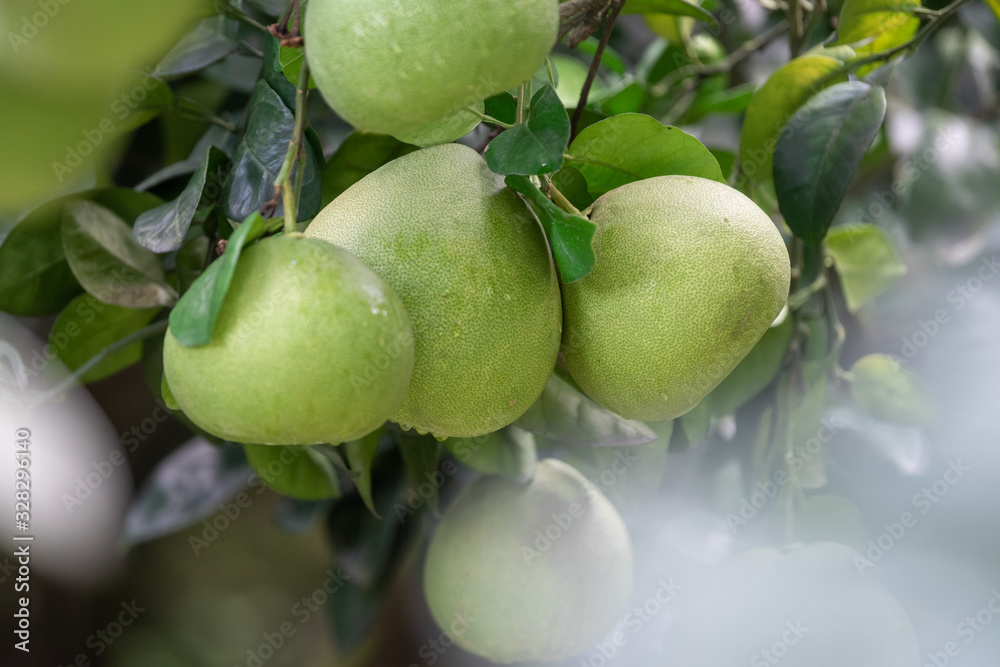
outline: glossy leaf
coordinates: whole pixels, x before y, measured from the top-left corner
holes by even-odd
[[[372,466],[379,444],[384,429],[379,428],[360,439],[343,444],[345,454],[351,470],[351,476],[360,495],[368,509],[376,518],[380,518],[374,504],[372,492]]]
[[[508,186],[525,196],[540,221],[548,239],[562,282],[569,283],[585,277],[593,267],[595,260],[592,244],[596,226],[588,219],[578,215],[567,213],[557,206],[549,199],[525,176],[509,176],[505,179]]]
[[[664,126],[652,117],[641,114],[622,114],[596,123],[581,131],[570,147],[568,161],[586,177],[591,195],[596,198],[624,184],[656,176],[679,174],[701,177],[725,183],[725,179],[714,156],[695,138],[673,126]]]
[[[217,182],[220,170],[227,163],[228,159],[224,152],[211,146],[185,188],[176,199],[143,213],[136,221],[133,231],[135,238],[140,244],[156,253],[163,253],[179,249],[184,242],[189,228],[201,202],[206,184],[211,180]]]
[[[527,120],[505,131],[491,141],[484,155],[486,161],[491,170],[501,175],[534,175],[554,172],[562,166],[564,153],[570,137],[570,121],[564,106],[551,86],[545,86],[532,97]]]
[[[900,45],[913,37],[920,24],[919,18],[910,10],[921,7],[920,0],[845,0],[841,8],[837,25],[837,44],[852,46],[858,55],[863,56],[886,50]],[[867,70],[863,69],[858,72],[863,75]],[[874,66],[868,66],[869,71]]]
[[[740,139],[740,156],[742,172],[756,182],[769,185],[772,181],[773,152],[783,128],[799,108],[811,97],[823,88],[848,79],[841,71],[843,67],[841,62],[831,57],[820,55],[806,55],[793,60],[774,72],[761,88],[754,94],[748,105]]]
[[[853,224],[835,227],[829,231],[826,241],[827,251],[832,258],[840,279],[848,309],[853,312],[895,284],[906,272],[906,267],[899,259],[891,242],[882,229],[871,224]]]
[[[230,445],[222,447],[213,445],[202,439],[194,439],[170,454],[160,462],[141,488],[126,517],[123,540],[128,546],[160,537],[195,524],[217,512],[220,504],[225,503],[248,485],[254,474],[245,457],[242,447]]]
[[[150,323],[159,310],[158,308],[142,309],[123,308],[101,302],[89,294],[82,294],[69,303],[56,320],[50,332],[48,342],[50,349],[57,351],[59,358],[70,371],[74,371],[108,346],[141,329]],[[86,383],[97,381],[139,361],[142,355],[142,341],[137,342],[108,356],[81,377],[80,381]]]
[[[274,182],[284,160],[294,128],[294,115],[279,95],[266,81],[259,81],[251,99],[247,129],[233,156],[233,166],[223,194],[224,210],[228,219],[241,220],[261,209],[274,197]],[[312,141],[303,141],[306,164],[301,187],[301,197],[297,217],[299,221],[311,219],[319,211],[321,199],[319,163]],[[281,217],[284,206],[280,205],[273,215]]]
[[[567,444],[597,446],[626,446],[642,444],[656,439],[656,433],[643,422],[625,419],[616,414],[604,409],[557,374],[552,374],[541,396],[516,422],[519,427],[540,436]]]
[[[186,346],[206,345],[210,340],[221,307],[232,280],[239,257],[244,247],[263,235],[268,229],[268,224],[259,213],[255,213],[237,227],[229,239],[224,254],[209,266],[195,281],[170,313],[169,319],[171,332],[180,344]]]
[[[417,150],[417,147],[404,143],[391,136],[354,132],[346,138],[321,171],[323,207],[365,176],[390,161]]]
[[[533,475],[537,458],[536,443],[532,433],[512,425],[498,431],[481,436],[469,438],[449,438],[443,442],[445,447],[461,464],[484,474],[502,476],[517,481],[527,481]]]
[[[279,52],[279,62],[283,73],[290,83],[297,85],[303,63],[304,51],[304,47],[291,47],[281,46]],[[308,88],[315,90],[316,86],[311,74],[308,80]]]
[[[870,354],[856,361],[850,370],[851,380],[851,394],[855,402],[862,411],[877,419],[901,426],[925,426],[935,423],[937,416],[937,406],[929,386],[922,378],[894,357],[883,354]]]
[[[796,112],[782,131],[774,152],[774,184],[781,212],[793,233],[809,243],[819,243],[825,236],[865,153],[881,127],[886,107],[885,94],[882,88],[862,82],[855,81],[838,84],[822,91]]]
[[[686,0],[627,0],[623,9],[623,13],[651,14],[661,14],[677,16],[687,16],[708,23],[717,29],[720,25],[712,14],[697,4]]]
[[[127,189],[105,189],[84,192],[50,201],[25,216],[10,232],[0,246],[0,310],[19,316],[36,317],[58,313],[71,299],[83,290],[67,264],[61,236],[62,209],[69,201],[82,200],[93,201],[108,208],[130,224],[141,212],[159,204],[162,200],[150,194],[137,193]]]
[[[181,39],[160,62],[156,69],[157,74],[166,77],[183,75],[200,70],[224,58],[238,49],[236,41],[238,23],[220,15],[201,20],[195,28]]]
[[[767,330],[758,342],[737,366],[710,394],[712,414],[717,417],[730,414],[755,396],[772,382],[777,375],[787,354],[793,327],[792,318],[786,317],[782,323]]]
[[[318,466],[306,452],[306,447],[244,444],[247,460],[259,477],[271,488],[283,494],[302,500],[316,500],[339,497],[340,489],[332,483],[326,472]]]
[[[134,241],[130,227],[109,209],[89,201],[78,200],[67,203],[63,210],[61,233],[65,256],[75,277],[86,290],[103,302],[130,308],[141,308],[173,305],[178,295],[167,282],[158,257]]]

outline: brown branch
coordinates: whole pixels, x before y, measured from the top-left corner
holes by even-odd
[[[578,125],[584,109],[587,105],[589,93],[598,71],[604,51],[610,39],[615,23],[623,8],[625,0],[613,0],[605,24],[604,30],[590,66],[578,103],[571,120],[571,140],[576,136]]]

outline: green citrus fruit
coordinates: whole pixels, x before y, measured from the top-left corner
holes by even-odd
[[[603,637],[623,616],[632,585],[632,551],[626,527],[611,502],[573,467],[553,458],[539,462],[531,483],[521,485],[495,477],[482,477],[462,491],[448,508],[430,546],[424,572],[425,594],[434,619],[464,649],[499,663],[534,660],[560,660],[585,650]]]
[[[402,298],[412,321],[416,348],[414,372],[409,392],[390,419],[442,437],[471,437],[495,431],[517,419],[540,396],[555,363],[561,330],[561,308],[556,274],[541,228],[519,196],[508,188],[473,149],[457,144],[448,144],[412,153],[388,163],[356,183],[327,206],[308,227],[305,235],[324,239],[349,250],[382,276]]]
[[[320,241],[299,236],[284,236],[262,240],[243,251],[209,343],[194,347],[181,346],[169,331],[166,336],[164,350],[164,375],[177,404],[193,422],[210,433],[231,441],[264,444],[301,444],[338,443],[359,438],[382,424],[403,398],[413,366],[412,330],[403,304],[394,291],[360,261],[343,250]]]
[[[463,0],[414,0],[389,6],[380,0],[311,0],[305,20],[306,54],[317,86],[331,107],[359,130],[394,135],[405,134],[526,81],[542,66],[556,39],[559,21],[557,0],[480,0],[472,4]]]
[[[905,611],[887,589],[863,566],[864,556],[850,548],[830,541],[783,549],[752,549],[723,562],[705,581],[686,588],[678,594],[673,622],[663,642],[665,656],[661,664],[707,667],[734,665],[798,667],[920,667],[918,644]]]
[[[597,226],[594,242],[596,264],[588,277],[563,286],[565,329],[563,352],[569,372],[586,393],[603,406],[627,418],[653,422],[674,418],[690,410],[730,373],[759,340],[784,305],[789,289],[790,262],[782,238],[769,217],[744,195],[722,183],[691,176],[663,176],[626,184],[604,195],[595,202],[591,218]]]

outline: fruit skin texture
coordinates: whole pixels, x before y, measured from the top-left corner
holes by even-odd
[[[184,413],[201,428],[227,440],[260,444],[334,444],[359,438],[381,425],[402,399],[411,376],[413,361],[413,335],[403,303],[388,285],[350,253],[321,241],[292,235],[265,239],[243,250],[209,343],[199,347],[182,347],[168,330],[164,347],[164,373],[171,392]]]
[[[359,130],[394,135],[407,133],[528,80],[544,62],[556,39],[559,21],[557,0],[479,0],[473,4],[464,0],[414,0],[387,2],[383,0],[311,0],[304,20],[306,53],[315,83],[331,107]]]
[[[663,640],[664,654],[660,664],[690,667],[718,667],[724,665],[773,665],[778,656],[783,667],[920,667],[918,643],[904,609],[870,571],[859,572],[862,555],[843,544],[820,542],[780,551],[776,549],[753,549],[737,555],[720,565],[705,582],[689,586],[678,595],[673,622]],[[784,646],[770,653],[770,660],[761,652],[777,645]]]
[[[724,184],[692,176],[661,176],[627,184],[604,195],[595,202],[591,218],[597,226],[594,243],[596,263],[588,277],[563,286],[565,329],[563,354],[572,377],[592,399],[626,418],[654,422],[674,418],[690,410],[728,375],[764,334],[787,300],[790,271],[789,258],[781,236],[767,215],[745,196]]]
[[[553,458],[539,461],[533,480],[524,486],[495,477],[482,477],[461,492],[449,507],[430,545],[424,572],[425,594],[432,614],[441,628],[451,628],[457,619],[466,619],[468,628],[454,634],[456,643],[471,652],[500,663],[535,660],[560,660],[584,651],[602,638],[623,616],[632,585],[632,551],[626,527],[609,500],[572,466]],[[537,545],[547,532],[558,535],[544,552]]]
[[[541,228],[517,193],[505,187],[502,178],[489,171],[483,159],[472,149],[455,143],[414,152],[392,161],[356,183],[326,207],[307,228],[305,235],[324,239],[349,250],[391,284],[405,304],[413,326],[416,347],[415,366],[409,392],[390,419],[444,437],[472,437],[496,431],[517,419],[540,395],[555,364],[561,333],[561,308],[556,273]]]

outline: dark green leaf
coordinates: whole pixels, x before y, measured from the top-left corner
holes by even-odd
[[[228,160],[224,152],[214,147],[210,147],[201,163],[182,192],[176,199],[141,214],[136,221],[133,231],[135,238],[141,245],[154,252],[161,253],[177,250],[183,243],[192,220],[197,212],[207,182],[211,179],[217,182],[219,171]]]
[[[326,471],[316,464],[306,451],[306,447],[244,444],[247,460],[261,479],[271,488],[291,497],[303,500],[316,500],[339,497],[340,493],[339,487],[332,483]]]
[[[586,177],[591,195],[596,198],[624,184],[651,177],[675,174],[697,176],[726,183],[720,168],[712,153],[694,137],[672,126],[664,126],[652,117],[641,114],[624,114],[601,121],[581,131],[570,147],[567,159]]]
[[[218,447],[197,438],[173,452],[160,462],[143,486],[129,510],[125,524],[123,540],[128,546],[157,538],[195,524],[218,511],[219,505],[227,501],[246,487],[255,474],[248,464],[241,446]],[[191,540],[202,539],[196,534],[192,534]]]
[[[204,272],[208,258],[210,241],[205,235],[198,235],[187,242],[179,249],[176,255],[176,273],[178,284],[178,290],[181,295],[187,292],[196,279]]]
[[[58,317],[49,334],[49,347],[57,352],[60,359],[70,371],[74,371],[108,346],[141,329],[151,322],[159,308],[139,309],[124,308],[104,303],[88,294],[83,294],[71,301]],[[142,355],[142,341],[137,342],[108,356],[81,377],[80,382],[89,383],[111,375],[139,361]]]
[[[228,241],[225,252],[198,277],[170,313],[169,319],[171,332],[180,344],[186,346],[206,345],[210,340],[220,309],[230,285],[241,253],[244,247],[268,231],[268,224],[258,213],[254,213],[238,226]]]
[[[173,305],[178,295],[167,282],[158,257],[135,241],[128,225],[107,208],[89,201],[78,200],[67,203],[63,210],[61,230],[64,253],[74,276],[87,291],[105,303],[132,308]]]
[[[695,3],[687,0],[627,0],[622,13],[655,14],[665,14],[691,17],[707,23],[718,29],[719,24],[712,14]]]
[[[564,106],[551,86],[546,86],[537,92],[532,98],[527,121],[506,130],[490,142],[484,156],[491,170],[498,174],[534,175],[556,171],[562,166],[563,156],[570,137],[570,122]]]
[[[438,471],[438,463],[440,452],[440,443],[433,437],[429,435],[418,435],[408,431],[396,435],[406,469],[411,491],[430,487],[431,491],[430,497],[420,494],[432,511],[437,512],[439,486],[433,483],[434,476]]]
[[[774,151],[774,181],[780,209],[787,223],[795,235],[810,243],[819,243],[825,236],[862,158],[878,132],[885,114],[886,105],[884,89],[862,82],[854,81],[835,85],[820,92],[798,110],[782,131]]]
[[[569,283],[581,279],[589,273],[596,261],[592,245],[596,227],[590,220],[581,216],[565,212],[544,195],[526,176],[512,176],[506,177],[506,182],[509,187],[525,196],[538,217],[546,233],[562,282]]]
[[[869,224],[852,224],[835,227],[828,232],[826,246],[839,275],[848,309],[853,312],[895,284],[906,271],[906,267],[900,261],[890,240],[880,228]]]
[[[595,446],[628,446],[650,442],[658,436],[643,422],[625,419],[601,407],[558,375],[552,374],[541,396],[516,423],[520,427],[537,435],[568,444]]]
[[[250,110],[247,129],[233,156],[233,166],[223,194],[225,215],[230,219],[240,220],[261,209],[273,198],[275,179],[283,163],[294,128],[294,114],[266,81],[259,81],[250,102]],[[297,217],[299,221],[311,219],[319,211],[321,199],[319,164],[312,142],[307,140],[303,142],[306,162]],[[283,206],[279,206],[274,215],[282,216]],[[283,83],[288,83],[280,73]]]
[[[365,176],[388,162],[418,149],[414,146],[406,144],[391,136],[354,132],[347,137],[322,170],[322,205],[325,206],[352,185]]]
[[[161,200],[153,195],[125,189],[106,189],[79,193],[50,201],[31,212],[16,225],[0,246],[0,310],[19,316],[38,317],[57,313],[75,296],[82,291],[66,260],[61,237],[61,223],[64,204],[76,200],[90,200],[106,207],[130,224],[143,211],[159,204]]]
[[[526,481],[533,475],[537,457],[535,439],[531,433],[512,425],[498,431],[481,436],[469,438],[449,438],[444,441],[445,448],[461,463],[472,469],[485,474],[502,476],[518,481]]]
[[[552,176],[552,183],[578,210],[583,210],[591,206],[594,200],[589,191],[586,179],[576,168],[565,165]]]
[[[485,100],[485,113],[490,116],[500,121],[513,125],[516,121],[516,112],[517,104],[516,99],[510,92],[503,92]]]
[[[351,476],[360,495],[368,509],[376,518],[380,518],[375,508],[372,493],[372,466],[383,430],[379,428],[360,439],[344,443],[345,454],[351,470]]]
[[[158,75],[167,77],[183,75],[200,70],[224,58],[238,49],[236,38],[238,26],[236,22],[220,15],[201,20],[196,27],[182,38],[160,62],[156,69]]]

